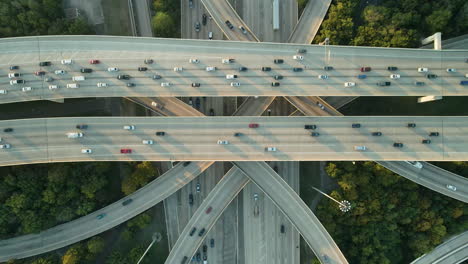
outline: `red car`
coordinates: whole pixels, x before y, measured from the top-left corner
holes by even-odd
[[[360,70],[362,72],[370,72],[371,71],[371,67],[361,67]]]
[[[121,148],[120,153],[126,154],[128,154],[132,153],[132,149],[122,149]]]
[[[250,123],[249,126],[249,128],[258,128],[259,126],[259,124],[255,123]]]
[[[36,76],[40,76],[45,75],[45,71],[37,71],[34,73]]]
[[[212,207],[211,206],[207,208],[206,213],[207,214],[208,214],[212,211]]]
[[[99,64],[100,62],[100,61],[96,59],[93,59],[88,62],[91,64]]]

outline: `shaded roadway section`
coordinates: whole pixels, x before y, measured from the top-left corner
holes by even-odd
[[[44,253],[61,248],[88,238],[110,229],[128,220],[152,207],[160,202],[192,180],[202,172],[208,168],[213,162],[193,162],[185,167],[180,163],[172,169],[132,194],[88,215],[72,221],[52,228],[37,234],[26,235],[0,241],[0,261],[7,261],[10,259],[17,259],[24,258]],[[129,199],[133,199],[130,204],[123,206],[122,202]],[[107,215],[102,219],[97,219],[96,217],[104,212]]]
[[[314,252],[318,259],[323,263],[348,263],[346,259],[336,244],[323,226],[310,209],[297,194],[273,169],[263,162],[234,162],[234,164],[248,176],[278,207],[288,218],[297,229],[307,243]]]
[[[412,262],[410,264],[457,264],[462,262],[468,259],[468,231],[463,232],[463,233],[451,238],[440,245],[430,252],[425,254]]]

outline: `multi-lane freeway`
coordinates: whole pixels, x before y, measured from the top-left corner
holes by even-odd
[[[193,162],[188,165],[181,163],[169,171],[131,195],[88,215],[73,221],[66,223],[36,234],[32,234],[5,240],[0,240],[0,261],[5,261],[15,258],[24,258],[45,253],[72,244],[110,229],[120,224],[145,211],[160,202],[192,180],[211,165],[214,162]],[[132,201],[124,206],[122,202],[128,200]],[[106,215],[100,220],[97,215],[105,214]]]
[[[220,161],[263,160],[430,160],[434,161],[467,160],[468,154],[466,145],[468,134],[468,117],[208,117],[83,117],[79,118],[59,118],[0,121],[1,128],[14,128],[13,132],[1,132],[2,145],[10,144],[10,148],[1,149],[0,154],[1,166],[31,163],[78,161],[136,160],[166,161],[171,160],[216,160]],[[74,127],[79,124],[88,124],[87,129],[78,129]],[[305,129],[305,125],[315,125],[316,129]],[[88,149],[93,153],[81,153]],[[408,124],[417,124],[413,129]],[[380,136],[372,135],[380,131]],[[152,144],[145,141],[152,140]]]
[[[0,40],[0,54],[2,61],[0,68],[0,88],[7,94],[0,94],[0,103],[47,99],[113,96],[139,97],[208,96],[286,95],[291,96],[314,95],[342,96],[357,95],[389,96],[394,95],[468,95],[468,89],[459,83],[465,79],[465,72],[468,66],[464,59],[468,57],[468,51],[440,51],[426,50],[302,45],[194,40],[180,40],[89,36],[83,37],[63,36],[56,37],[14,38]],[[302,60],[293,59],[298,49],[307,49]],[[61,65],[61,59],[72,59],[75,63],[68,65]],[[24,84],[9,85],[13,79],[25,80]],[[40,61],[51,61],[51,66],[39,67]],[[118,75],[129,75],[130,80],[117,80]],[[72,81],[73,76],[85,76],[83,81]],[[221,61],[227,57],[235,60],[227,65]],[[361,72],[360,68],[367,66],[373,69],[369,72]],[[100,59],[100,64],[89,64],[90,59]],[[7,74],[17,72],[21,76],[9,78]],[[92,73],[80,73],[83,68],[90,68]],[[144,64],[144,60],[150,58],[155,61],[151,64]],[[436,74],[438,78],[428,79],[426,74]],[[377,86],[381,82],[390,82],[390,86]],[[428,68],[428,72],[417,72],[420,67]],[[199,63],[189,63],[190,58],[199,59]],[[8,70],[11,65],[19,66],[18,70]],[[44,71],[45,75],[35,76],[36,71]],[[389,71],[388,66],[395,66],[399,70]],[[401,78],[391,79],[390,74],[397,74]],[[275,64],[273,59],[282,59],[283,63]],[[216,71],[207,71],[206,67],[216,67]],[[446,68],[454,68],[457,72],[447,72]],[[332,66],[333,70],[324,70],[324,66]],[[76,84],[75,88],[66,88],[68,84]],[[138,71],[138,67],[146,67],[146,71]],[[239,71],[239,67],[246,67],[248,71]],[[270,71],[262,71],[262,67],[270,67]],[[54,74],[58,70],[63,70],[65,74]],[[106,83],[106,87],[98,87],[98,83]],[[351,83],[355,86],[345,87],[345,83]],[[365,79],[359,79],[358,75],[366,75]],[[107,71],[116,67],[119,71]],[[24,86],[32,89],[23,91]],[[173,71],[176,67],[182,71]],[[46,78],[53,78],[49,83]],[[293,68],[301,69],[295,72]]]

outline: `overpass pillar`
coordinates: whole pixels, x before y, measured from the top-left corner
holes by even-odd
[[[421,43],[424,45],[426,45],[432,42],[434,42],[434,50],[442,50],[442,42],[441,37],[442,33],[440,32],[436,32],[436,33],[422,40]],[[441,100],[442,98],[442,96],[424,96],[426,97],[422,97],[418,98],[418,103],[431,102],[429,101]]]
[[[64,103],[64,99],[63,98],[61,99],[47,99],[50,101],[57,103]]]

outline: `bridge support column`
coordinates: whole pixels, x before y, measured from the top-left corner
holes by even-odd
[[[61,99],[50,99],[48,100],[54,102],[59,103],[64,103],[64,99],[63,98]]]
[[[426,38],[421,41],[422,45],[426,45],[432,42],[434,42],[434,50],[442,50],[442,42],[441,37],[442,33],[440,32],[438,32],[434,34],[433,35]],[[431,101],[440,100],[444,97],[440,96],[424,96],[426,97],[422,97],[418,98],[418,103],[430,102]]]
[[[430,102],[431,101],[440,100],[444,97],[440,96],[426,96],[418,98],[418,103]]]

